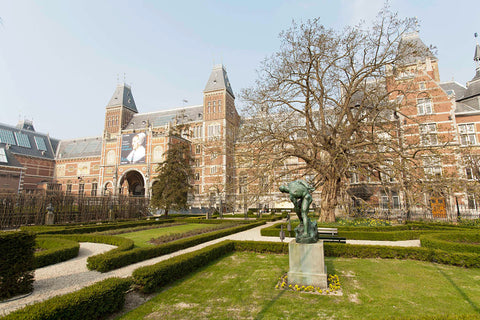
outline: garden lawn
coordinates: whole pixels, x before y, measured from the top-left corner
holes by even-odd
[[[143,247],[152,246],[149,242],[152,238],[156,238],[167,235],[171,234],[187,232],[192,230],[199,229],[204,229],[208,227],[208,224],[195,224],[186,224],[167,227],[158,228],[145,230],[126,233],[121,234],[120,236],[126,238],[133,240],[136,247]],[[214,224],[212,228],[215,226]]]
[[[467,269],[408,260],[357,259],[326,258],[328,273],[339,275],[343,296],[322,295],[274,289],[281,275],[288,270],[288,255],[260,254],[245,252],[236,252],[211,264],[164,289],[148,302],[118,319],[382,319],[386,317],[403,317],[429,315],[462,314],[480,314],[480,269]]]

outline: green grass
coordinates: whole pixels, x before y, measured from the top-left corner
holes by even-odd
[[[280,276],[288,270],[288,255],[258,254],[246,252],[236,252],[194,273],[164,289],[153,299],[119,319],[381,319],[387,317],[402,317],[432,315],[443,315],[480,314],[480,269],[468,269],[407,260],[392,260],[327,258],[326,262],[329,272],[339,274],[343,296],[329,296],[278,290],[274,288]]]
[[[152,238],[157,238],[161,236],[177,233],[185,232],[197,229],[204,229],[209,225],[201,224],[195,224],[191,224],[177,225],[175,226],[159,228],[151,229],[147,230],[124,233],[119,236],[130,239],[134,241],[135,247],[143,247],[152,246],[149,242]]]

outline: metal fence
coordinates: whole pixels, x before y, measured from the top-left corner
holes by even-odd
[[[40,225],[45,224],[45,217],[47,212],[47,208],[51,203],[55,217],[55,224],[81,223],[96,222],[117,219],[129,219],[143,217],[148,215],[149,199],[140,197],[127,197],[123,196],[113,197],[91,197],[61,194],[41,195],[19,194],[0,194],[0,229],[14,229],[26,225]]]
[[[363,208],[358,208],[352,207],[347,209],[347,213],[350,217],[361,218],[372,218],[385,220],[402,222],[405,221],[432,221],[455,222],[461,220],[471,220],[480,219],[480,208],[471,209],[466,206],[461,205],[459,206],[455,206],[446,210],[445,214],[434,214],[430,208],[424,207],[414,207],[409,210],[401,209],[386,209],[378,207],[371,207],[367,209]]]

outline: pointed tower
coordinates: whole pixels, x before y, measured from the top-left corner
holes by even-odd
[[[105,126],[104,133],[110,135],[116,135],[120,133],[122,129],[124,129],[133,116],[134,114],[138,113],[134,99],[131,91],[131,87],[124,83],[118,85],[112,97],[106,107]]]
[[[227,71],[223,65],[216,65],[213,68],[204,90],[204,131],[207,142],[205,146],[204,158],[203,162],[205,166],[204,182],[203,191],[219,201],[221,207],[232,207],[234,199],[234,176],[235,160],[234,153],[235,139],[240,120],[238,113],[235,107],[235,97],[227,75]]]

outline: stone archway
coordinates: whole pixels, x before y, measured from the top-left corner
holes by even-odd
[[[132,170],[125,172],[120,181],[119,186],[119,193],[124,195],[137,196],[145,196],[145,181],[143,175],[139,171],[135,170]]]

